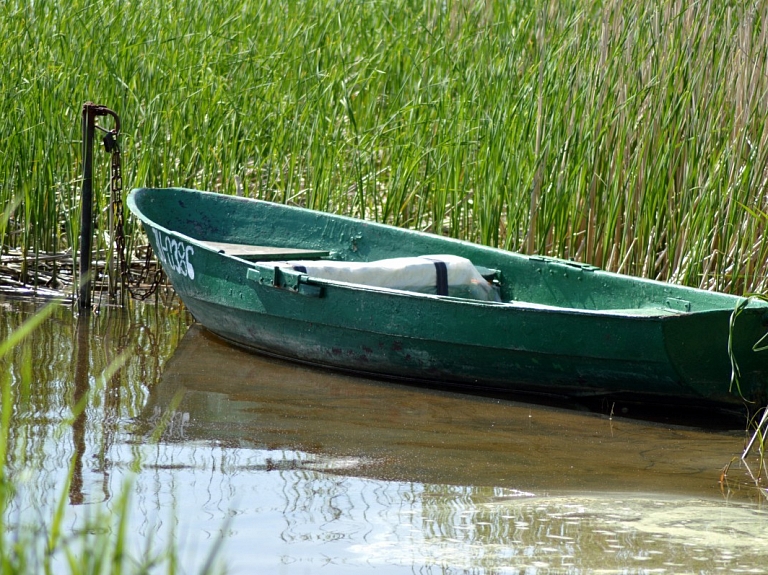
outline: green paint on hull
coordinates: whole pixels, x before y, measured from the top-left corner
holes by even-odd
[[[629,393],[655,400],[689,400],[734,403],[741,399],[729,391],[731,363],[727,348],[730,315],[743,298],[608,273],[573,262],[519,254],[369,222],[253,200],[182,189],[141,189],[132,191],[127,204],[146,226],[151,244],[183,301],[204,327],[244,347],[300,361],[379,376],[490,388],[570,394]],[[247,259],[218,252],[204,242],[269,246],[272,260],[277,247],[329,253],[330,259],[352,262],[431,254],[455,254],[469,259],[477,266],[497,271],[501,303],[422,294],[317,279],[250,255]],[[768,305],[751,301],[736,321],[733,349],[742,373],[742,392],[750,398],[763,399],[768,378],[768,352],[754,352],[751,347],[765,334]]]

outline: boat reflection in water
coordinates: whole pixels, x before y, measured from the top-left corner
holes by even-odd
[[[217,524],[232,516],[226,547],[231,566],[288,573],[321,572],[330,562],[333,573],[357,573],[374,566],[377,573],[491,573],[549,568],[573,572],[594,569],[729,569],[764,565],[767,555],[761,542],[768,533],[768,520],[748,497],[724,497],[719,481],[721,469],[743,444],[742,435],[658,425],[495,399],[358,379],[252,355],[229,346],[196,325],[185,335],[137,421],[136,433],[149,435],[160,420],[167,423],[155,459],[145,458],[140,484],[150,475],[159,499],[172,497],[181,527],[193,525],[215,533]],[[173,416],[165,415],[178,402]]]
[[[207,440],[223,446],[298,451],[313,455],[313,466],[374,478],[466,485],[492,485],[527,490],[628,490],[648,492],[682,492],[715,495],[720,470],[742,443],[742,435],[705,433],[692,429],[667,427],[489,398],[360,379],[243,352],[222,342],[206,330],[194,324],[182,340],[156,389],[152,393],[145,411],[145,421],[154,425],[179,393],[183,395],[176,417],[172,418],[165,437],[186,440]]]

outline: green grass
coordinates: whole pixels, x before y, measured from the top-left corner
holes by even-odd
[[[517,250],[571,258],[618,271],[736,293],[765,291],[768,248],[763,232],[768,164],[768,60],[768,23],[759,3],[704,3],[679,0],[627,2],[462,1],[435,2],[314,0],[276,3],[236,0],[209,3],[178,0],[9,2],[0,5],[0,55],[6,64],[0,76],[0,202],[21,201],[7,227],[0,229],[2,243],[34,253],[72,248],[77,239],[81,104],[89,100],[114,108],[123,119],[124,182],[128,187],[179,185],[247,195],[373,219]],[[103,151],[96,155],[103,168],[95,185],[100,212],[106,204],[107,159]]]

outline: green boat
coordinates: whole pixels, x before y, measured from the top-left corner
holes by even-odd
[[[143,223],[153,248],[179,296],[199,323],[225,340],[250,350],[305,363],[371,376],[440,386],[455,385],[481,390],[579,397],[599,396],[636,398],[644,402],[724,405],[765,401],[768,378],[768,352],[758,350],[768,329],[768,303],[607,272],[590,265],[535,255],[529,256],[433,235],[316,211],[233,196],[176,188],[134,189],[128,197],[128,207]],[[738,370],[738,386],[731,375]]]

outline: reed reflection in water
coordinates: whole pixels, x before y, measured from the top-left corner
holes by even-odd
[[[115,481],[111,475],[116,465],[111,451],[125,441],[125,423],[137,415],[147,400],[150,388],[159,378],[163,366],[185,331],[189,320],[180,310],[159,310],[153,306],[137,306],[130,310],[104,307],[100,313],[77,317],[68,305],[55,306],[48,320],[0,361],[0,370],[9,377],[14,391],[14,405],[9,433],[8,474],[17,492],[6,513],[16,521],[31,523],[33,529],[45,529],[44,519],[49,517],[69,479],[66,497],[72,519],[76,518],[80,507],[103,503],[110,507],[112,494],[120,491],[123,473]],[[0,336],[4,339],[40,309],[40,305],[0,300]],[[123,356],[131,358],[120,369],[110,375],[109,368]]]
[[[228,563],[234,573],[358,573],[374,567],[376,573],[501,573],[592,572],[597,569],[619,572],[707,572],[763,569],[768,522],[763,510],[747,503],[687,496],[565,493],[529,493],[502,488],[395,481],[336,474],[339,468],[347,469],[353,461],[343,460],[334,468],[334,460],[296,452],[225,446],[218,447],[167,443],[158,449],[156,463],[147,466],[139,476],[137,505],[145,517],[163,517],[163,510],[176,509],[177,531],[190,550],[214,540],[226,518],[230,517],[225,550]],[[153,527],[150,521],[141,534]],[[190,564],[200,558],[188,556]]]
[[[77,324],[63,309],[22,353],[33,354],[37,387],[17,413],[15,466],[27,469],[29,497],[17,505],[30,507],[33,500],[53,501],[73,453],[82,463],[82,486],[70,493],[70,525],[88,513],[86,504],[109,499],[136,466],[131,523],[136,539],[179,537],[184,568],[191,572],[204,561],[209,544],[225,529],[225,557],[234,572],[315,573],[358,573],[371,567],[378,573],[525,573],[609,571],[636,572],[707,572],[764,569],[767,522],[754,490],[723,494],[718,482],[720,470],[744,443],[741,434],[676,428],[341,376],[247,354],[228,346],[195,325],[185,333],[187,318],[148,306],[91,320],[89,353],[77,345]],[[81,435],[61,425],[83,393],[72,357],[89,357],[88,398]],[[94,375],[127,348],[136,352],[113,380],[101,381]],[[20,311],[7,308],[4,330]],[[165,426],[158,443],[151,443],[159,424]]]

